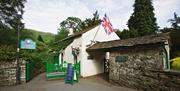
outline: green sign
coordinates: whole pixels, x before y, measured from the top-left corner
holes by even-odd
[[[36,44],[33,40],[29,39],[25,39],[24,42],[22,39],[20,43],[20,48],[23,49],[36,49]]]
[[[124,62],[128,60],[128,56],[116,56],[115,61],[118,62]]]

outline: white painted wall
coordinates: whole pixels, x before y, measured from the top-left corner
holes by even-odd
[[[98,31],[96,36],[94,40],[95,41],[103,42],[104,41],[108,41],[115,40],[119,39],[119,38],[115,32],[113,32],[109,35],[107,35],[105,31],[101,25],[100,25],[99,31],[98,28],[99,26],[98,26],[87,32],[82,35],[82,54],[81,69],[81,76],[85,77],[95,75],[101,73],[105,72],[104,71],[103,68],[104,70],[103,58],[105,57],[105,53],[104,55],[96,53],[97,57],[93,57],[95,58],[90,60],[86,58],[90,55],[90,54],[86,52],[87,45],[91,44],[91,42],[93,39],[96,33],[96,31]]]
[[[98,41],[101,42],[105,41],[116,40],[120,38],[116,35],[117,34],[113,32],[109,35],[107,35],[105,31],[101,25],[100,26],[99,31],[98,28],[99,26],[96,27],[91,30],[87,31],[86,33],[82,34],[83,35],[79,37],[74,39],[74,41],[69,45],[67,47],[64,51],[64,55],[63,59],[69,63],[74,63],[74,58],[72,54],[72,50],[71,46],[75,47],[79,47],[80,49],[80,53],[78,57],[78,60],[82,61],[81,62],[81,76],[84,77],[95,75],[101,73],[105,72],[104,71],[104,67],[103,58],[105,57],[105,53],[94,53],[94,59],[88,60],[87,58],[90,54],[87,53],[86,48],[87,50],[87,45],[91,44],[91,41],[94,39],[94,41]],[[97,31],[97,34],[95,38],[95,40],[94,37],[96,33]]]
[[[65,61],[69,63],[74,63],[74,56],[72,54],[72,48],[71,47],[75,48],[73,47],[79,47],[80,49],[80,51],[83,49],[81,48],[82,42],[82,38],[80,37],[76,37],[78,38],[75,38],[73,42],[65,48],[63,57],[63,61]],[[82,57],[81,52],[79,54],[77,57],[78,61],[82,59]]]

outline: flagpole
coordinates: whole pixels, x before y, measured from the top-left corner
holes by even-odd
[[[92,41],[93,43],[95,39],[95,37],[96,37],[98,32],[100,28],[100,25],[102,24],[99,24],[98,28]]]

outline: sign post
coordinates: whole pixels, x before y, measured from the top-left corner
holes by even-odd
[[[21,69],[20,69],[20,63],[19,63],[19,51],[21,47],[21,49],[36,49],[36,43],[30,39],[25,39],[24,41],[23,40],[19,41],[19,30],[18,30],[18,49],[17,49],[17,78],[16,79],[17,79],[17,84],[20,84],[21,83],[21,78],[20,77],[21,76],[21,73],[20,72],[21,72]],[[20,43],[19,43],[20,42]],[[20,44],[20,45],[19,45]]]
[[[20,72],[21,72],[19,60],[19,55],[20,51],[19,44],[20,35],[19,22],[18,23],[17,28],[18,34],[17,32],[18,37],[17,35],[18,39],[17,50],[17,59],[16,63],[17,61],[16,74],[16,84],[21,84],[21,82],[20,75],[21,77]]]

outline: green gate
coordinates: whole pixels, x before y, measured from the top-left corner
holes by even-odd
[[[34,75],[33,72],[34,74],[34,69],[35,61],[27,61],[26,64],[26,82],[30,81],[34,76]]]
[[[54,63],[56,64],[50,63],[46,63],[46,78],[49,79],[54,79],[59,78],[66,77],[67,69],[67,64],[69,64],[65,61],[61,64]],[[76,64],[74,64],[74,67],[76,71],[78,77],[79,75],[80,77],[80,61]]]
[[[65,77],[65,73],[67,68],[62,66],[63,65],[49,63],[46,63],[46,78],[49,79],[56,78]]]

